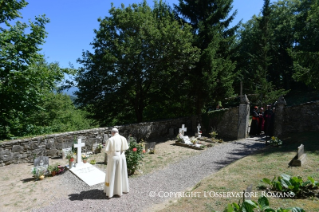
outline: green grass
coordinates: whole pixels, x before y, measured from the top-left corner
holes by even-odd
[[[204,193],[204,191],[225,192],[240,192],[246,189],[248,185],[253,184],[253,192],[257,192],[261,194],[260,186],[268,186],[262,182],[263,177],[271,179],[275,176],[278,176],[283,173],[295,176],[301,176],[305,181],[308,176],[312,176],[315,180],[319,181],[319,132],[311,132],[307,133],[298,133],[280,138],[284,143],[282,147],[269,147],[253,155],[248,156],[233,163],[199,182],[193,192],[199,192]],[[223,211],[227,204],[240,201],[237,197],[227,198],[206,198],[202,196],[199,198],[185,198],[179,199],[179,204],[172,204],[161,211],[184,211],[196,204],[196,211],[213,211],[211,210]],[[274,208],[282,207],[286,208],[291,207],[300,207],[309,212],[319,211],[319,198],[295,199],[289,199],[269,198],[270,206]],[[307,161],[302,167],[288,167],[288,163],[296,154],[297,148],[301,143],[305,145],[305,152],[307,155]],[[257,201],[257,198],[252,198],[252,200]]]

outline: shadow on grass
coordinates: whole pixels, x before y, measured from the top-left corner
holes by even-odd
[[[264,156],[268,156],[275,153],[282,153],[295,152],[297,155],[297,149],[302,143],[305,147],[305,153],[319,153],[319,142],[318,140],[319,136],[319,132],[304,132],[302,133],[295,133],[285,136],[279,138],[283,141],[283,145],[281,147],[265,146],[264,140],[265,139],[261,138],[256,141],[262,141],[259,143],[250,144],[244,143],[246,144],[237,142],[236,145],[241,145],[245,147],[244,149],[236,150],[232,151],[228,156],[219,161],[213,162],[222,168],[225,166],[229,165],[234,162],[249,155],[256,155],[258,154]],[[262,145],[268,148],[262,148],[261,144]],[[257,148],[261,149],[256,151],[256,147]]]
[[[274,147],[270,146],[268,149],[261,153],[264,155],[268,155],[274,153],[281,152],[283,153],[292,151],[297,153],[297,148],[302,144],[304,145],[305,153],[319,153],[319,142],[318,140],[319,136],[319,132],[305,132],[301,133],[294,133],[287,135],[279,137],[283,142],[283,145],[280,147]]]
[[[72,201],[83,201],[85,199],[93,199],[97,200],[102,199],[109,200],[106,196],[103,190],[95,189],[91,189],[93,190],[83,191],[78,194],[69,194],[69,199]],[[113,196],[113,198],[121,198],[118,196]],[[124,193],[123,195],[125,195]]]

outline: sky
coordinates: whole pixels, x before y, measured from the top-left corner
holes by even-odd
[[[28,4],[25,8],[20,11],[23,17],[21,21],[26,22],[29,20],[34,21],[34,17],[40,15],[45,14],[51,20],[46,26],[46,31],[48,32],[48,36],[44,45],[43,44],[41,53],[44,54],[48,62],[58,62],[61,68],[69,68],[70,62],[76,68],[82,66],[75,61],[82,56],[82,52],[87,50],[91,51],[92,49],[90,45],[94,38],[94,29],[98,29],[99,25],[97,20],[99,17],[103,18],[110,15],[108,12],[111,7],[111,1],[105,0],[27,0]],[[236,24],[241,20],[244,22],[248,21],[254,14],[258,15],[260,13],[264,0],[234,0],[233,9],[238,11],[237,15],[232,25]],[[120,7],[122,2],[126,7],[130,4],[143,2],[141,0],[118,0],[114,1],[114,7]],[[178,0],[165,0],[169,5],[178,4]],[[147,0],[151,7],[153,4],[153,0]]]

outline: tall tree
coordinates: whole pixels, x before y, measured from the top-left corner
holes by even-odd
[[[288,54],[286,48],[293,43],[293,37],[292,32],[288,31],[290,24],[288,24],[288,28],[284,23],[292,17],[286,14],[284,17],[280,15],[279,11],[283,12],[282,7],[276,11],[270,3],[270,0],[265,0],[260,16],[255,16],[245,24],[243,26],[239,32],[240,38],[240,55],[238,60],[240,61],[237,68],[241,70],[241,73],[245,82],[246,88],[248,88],[248,92],[254,93],[257,96],[250,98],[257,104],[263,104],[275,101],[279,96],[288,93],[282,88],[284,87],[283,78],[286,78],[285,72],[290,71],[290,79],[291,77],[291,67],[292,61]],[[277,14],[274,13],[275,10]]]
[[[297,80],[305,83],[310,86],[314,88],[319,89],[319,30],[319,0],[302,0],[302,1],[298,10],[296,23],[294,27],[296,30],[295,36],[296,38],[295,44],[292,49],[291,54],[294,60],[294,68],[295,72],[293,77]]]
[[[99,19],[100,25],[99,30],[95,30],[96,37],[92,43],[94,53],[87,51],[83,53],[82,59],[78,60],[83,66],[76,78],[79,88],[77,93],[79,105],[86,106],[95,119],[100,121],[100,125],[106,125],[110,123],[116,118],[116,123],[142,122],[145,116],[144,112],[146,108],[168,100],[170,96],[174,96],[174,91],[183,86],[186,82],[181,77],[182,73],[181,70],[189,69],[197,59],[198,49],[191,45],[192,38],[191,27],[186,24],[181,25],[178,21],[173,20],[173,16],[168,6],[161,1],[155,3],[155,8],[152,10],[145,1],[139,4],[134,4],[126,7],[122,4],[121,8],[115,8],[113,5],[109,12],[110,16],[103,19]]]
[[[193,45],[201,49],[200,59],[194,68],[187,72],[188,79],[191,83],[189,91],[190,96],[195,104],[195,108],[194,112],[199,115],[207,104],[223,99],[226,96],[230,95],[233,91],[232,85],[235,77],[235,64],[231,59],[234,52],[235,36],[235,32],[238,27],[239,26],[229,27],[235,16],[237,11],[229,15],[232,8],[233,0],[179,0],[179,5],[174,5],[176,11],[184,20],[186,22],[192,25],[194,37]]]

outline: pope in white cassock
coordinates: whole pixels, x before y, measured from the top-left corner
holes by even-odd
[[[123,193],[129,192],[129,187],[127,169],[126,159],[125,155],[125,151],[129,148],[126,138],[118,134],[118,129],[113,128],[111,132],[112,133],[112,137],[106,141],[106,146],[105,150],[107,154],[107,168],[105,182],[104,192],[108,198],[112,198],[115,195],[122,196]]]

